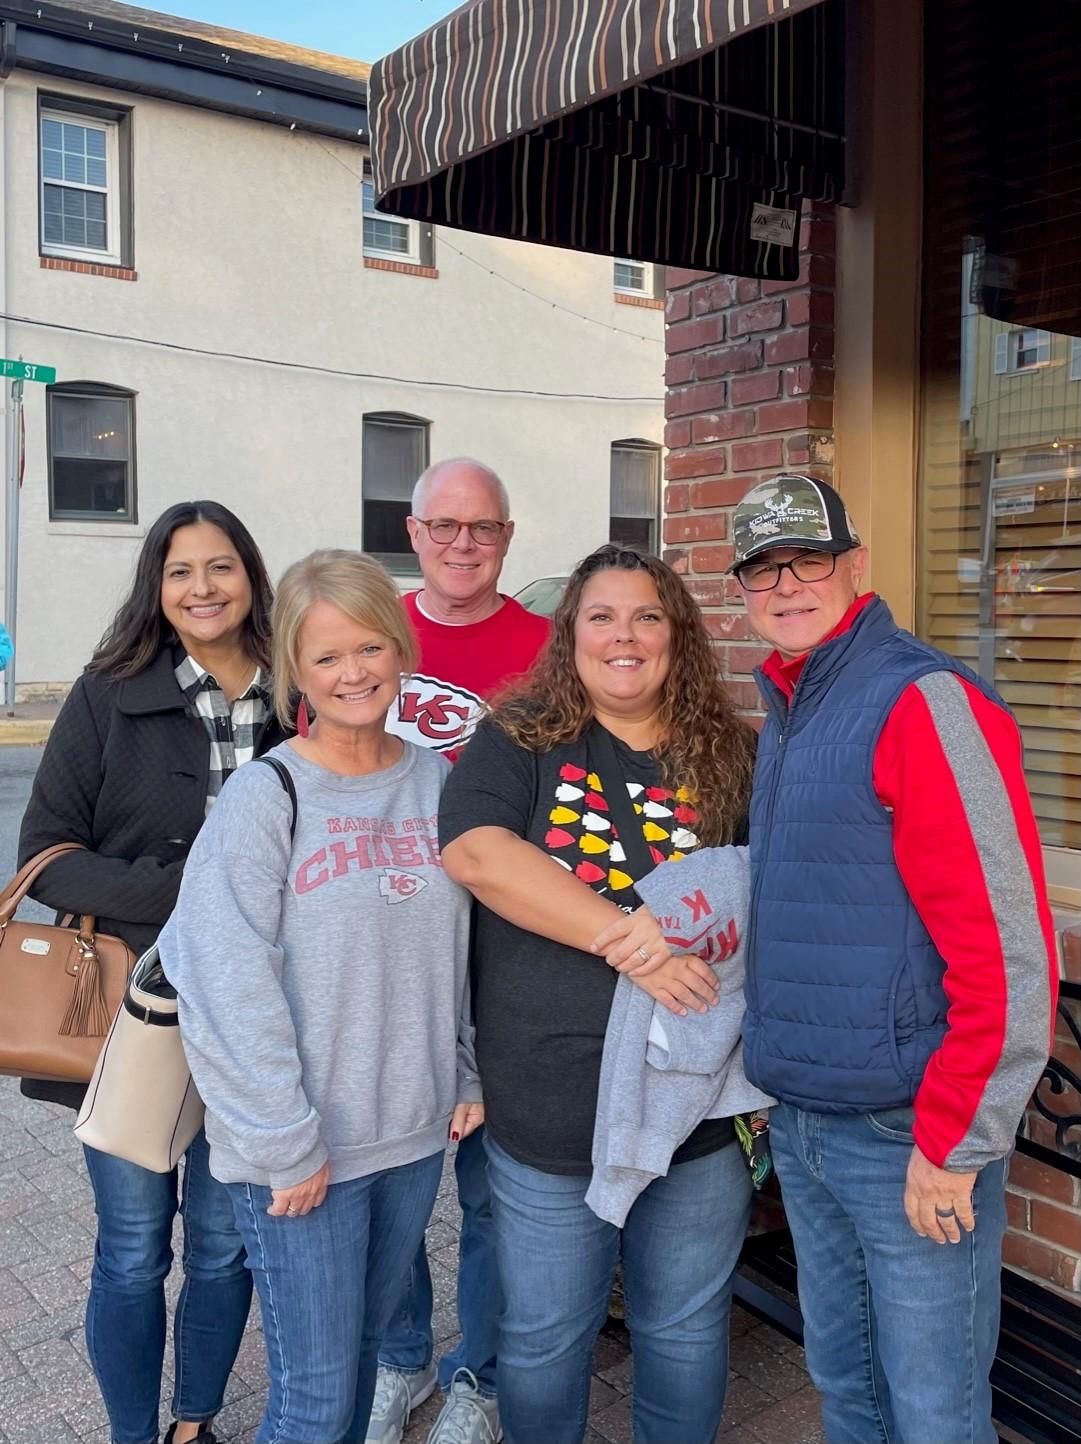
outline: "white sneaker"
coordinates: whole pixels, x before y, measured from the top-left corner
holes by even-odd
[[[411,1412],[430,1397],[436,1385],[437,1373],[434,1363],[425,1370],[409,1373],[382,1366],[378,1369],[375,1394],[364,1444],[399,1444],[408,1425]]]
[[[499,1444],[503,1437],[496,1398],[480,1394],[475,1376],[468,1369],[460,1368],[454,1374],[444,1406],[428,1436],[427,1444]]]

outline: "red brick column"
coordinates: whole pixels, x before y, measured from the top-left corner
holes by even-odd
[[[765,653],[750,636],[737,587],[724,575],[733,555],[728,541],[731,511],[755,481],[788,467],[833,479],[834,225],[830,207],[808,207],[802,226],[800,275],[794,282],[765,282],[669,268],[666,316],[666,467],[664,557],[686,577],[718,645],[720,666],[738,706],[751,712],[759,706],[751,671]]]

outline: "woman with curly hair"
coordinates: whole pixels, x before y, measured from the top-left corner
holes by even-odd
[[[635,905],[634,884],[654,867],[700,847],[744,841],[755,739],[727,700],[699,611],[677,574],[655,557],[611,544],[588,556],[574,572],[554,619],[552,639],[529,676],[497,700],[448,780],[439,814],[445,870],[477,898],[474,968],[476,1043],[484,1087],[497,1252],[504,1291],[498,1385],[502,1423],[512,1444],[578,1444],[586,1430],[592,1352],[621,1257],[634,1361],[634,1436],[638,1444],[711,1444],[719,1423],[726,1387],[728,1322],[733,1274],[747,1225],[751,1186],[730,1118],[702,1120],[675,1153],[670,1169],[641,1192],[621,1230],[595,1216],[586,1203],[604,1037],[619,971],[675,1013],[704,1012],[715,1000],[715,974],[697,957],[671,954],[653,914]],[[623,937],[602,956],[593,941],[623,918]]]

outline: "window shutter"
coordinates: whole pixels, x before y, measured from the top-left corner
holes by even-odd
[[[996,337],[995,346],[995,361],[994,366],[995,374],[1003,374],[1009,371],[1009,354],[1010,332],[1003,332]]]
[[[433,225],[419,224],[419,260],[421,265],[434,268],[436,264],[435,255],[435,229]]]

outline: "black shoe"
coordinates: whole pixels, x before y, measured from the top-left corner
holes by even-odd
[[[218,1444],[217,1438],[208,1424],[202,1424],[195,1440],[195,1444]],[[174,1421],[167,1431],[163,1444],[174,1444],[174,1437],[179,1421]]]

